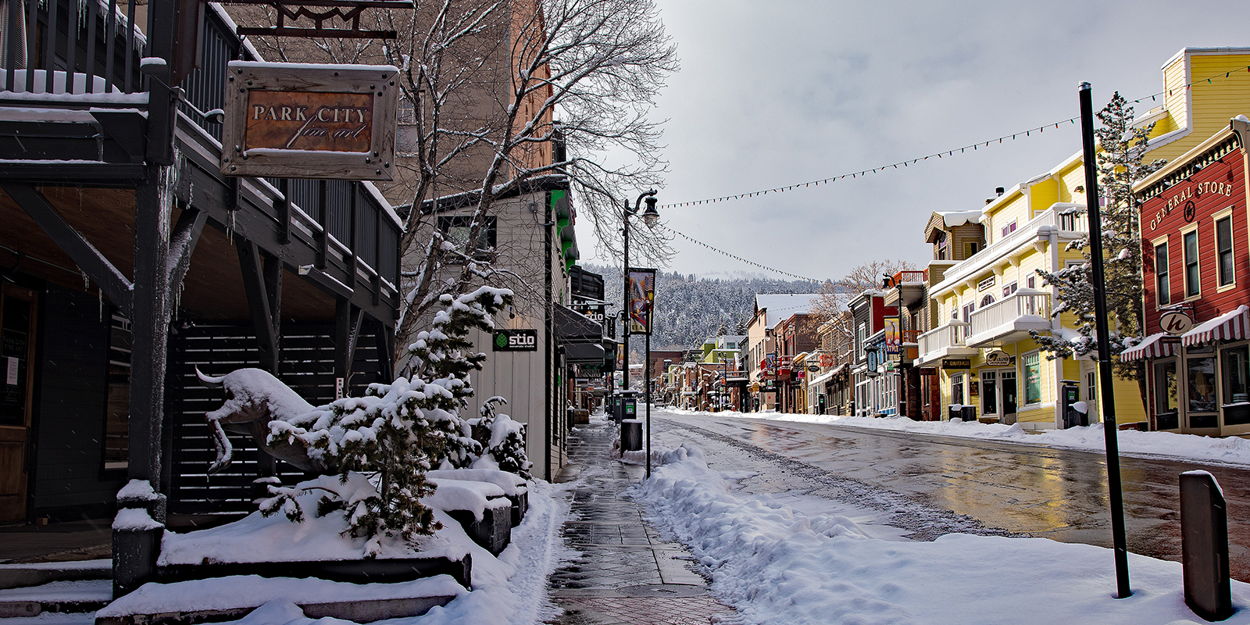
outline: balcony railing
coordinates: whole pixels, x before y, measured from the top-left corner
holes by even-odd
[[[956,347],[960,348],[965,347],[965,341],[969,324],[959,321],[952,320],[947,324],[919,335],[918,341],[921,360],[927,360],[926,356],[949,350],[949,348]]]
[[[1017,331],[1042,330],[1050,328],[1050,294],[1045,292],[1022,289],[1011,295],[971,313],[968,343],[972,347],[978,341],[998,338]]]
[[[930,293],[941,292],[980,272],[987,266],[1007,252],[1039,237],[1039,231],[1044,227],[1054,228],[1060,232],[1079,233],[1087,231],[1086,213],[1079,205],[1056,203],[1010,234],[999,238],[979,252],[946,270],[942,282],[934,286]]]

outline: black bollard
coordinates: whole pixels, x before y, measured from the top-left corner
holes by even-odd
[[[1180,474],[1180,496],[1183,561],[1183,580],[1185,601],[1195,614],[1209,621],[1223,620],[1234,614],[1231,599],[1226,510],[1226,503],[1219,485],[1211,474],[1205,471],[1189,471]]]

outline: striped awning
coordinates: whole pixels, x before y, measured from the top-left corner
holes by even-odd
[[[1172,336],[1165,333],[1157,333],[1147,337],[1136,345],[1121,352],[1120,357],[1121,362],[1129,362],[1144,359],[1162,358],[1175,355],[1179,341],[1178,337]]]
[[[1180,337],[1181,343],[1188,347],[1218,341],[1229,341],[1245,339],[1250,336],[1250,308],[1246,305],[1240,305],[1234,310],[1202,323]]]

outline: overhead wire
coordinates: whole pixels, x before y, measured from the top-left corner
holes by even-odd
[[[906,168],[931,159],[947,158],[1001,144],[1005,141],[1031,137],[1035,133],[1041,135],[1048,129],[1058,129],[1064,124],[1074,125],[1079,118],[1075,116],[969,144],[873,167],[850,171],[819,179],[773,187],[759,190],[682,202],[663,204],[659,208],[681,208],[750,198],[827,184],[848,179],[854,179],[891,170]],[[1218,73],[1132,100],[1127,101],[1133,104],[1142,103],[1148,99],[1153,102],[1160,96],[1170,96],[1182,90],[1189,91],[1193,86],[1201,83],[1212,84],[1215,79],[1228,78],[1241,68]],[[1246,71],[1250,73],[1250,66],[1246,66]]]

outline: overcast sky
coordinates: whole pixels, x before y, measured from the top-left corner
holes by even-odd
[[[1065,1],[1031,2],[996,1],[972,2],[660,0],[665,26],[677,44],[682,66],[663,93],[657,115],[669,119],[665,132],[670,170],[660,203],[690,201],[823,178],[953,148],[1077,115],[1077,83],[1091,81],[1096,109],[1117,89],[1131,100],[1160,90],[1162,64],[1184,46],[1250,46],[1245,0],[1224,2]],[[1043,172],[1080,149],[1078,126],[1068,126],[1028,138],[881,174],[780,194],[664,211],[662,219],[677,230],[767,265],[814,278],[836,278],[864,260],[899,257],[922,264],[930,256],[921,231],[931,211],[978,209],[998,186],[1009,187]],[[760,271],[677,238],[670,270],[711,275]],[[1139,114],[1154,105],[1138,105]]]

